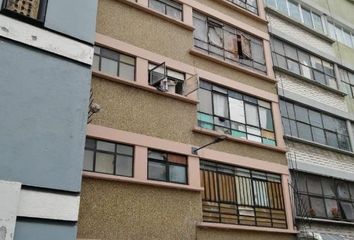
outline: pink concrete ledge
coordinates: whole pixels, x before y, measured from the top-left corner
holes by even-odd
[[[261,227],[249,226],[239,225],[227,224],[215,223],[211,223],[203,222],[197,224],[197,227],[202,228],[211,228],[225,230],[241,230],[250,231],[269,232],[279,233],[290,234],[297,234],[298,232],[299,231],[288,229],[271,228]]]
[[[163,182],[150,180],[143,180],[127,177],[112,175],[99,173],[83,171],[81,175],[85,178],[99,179],[102,180],[114,181],[131,183],[147,185],[158,187],[169,188],[184,190],[198,192],[200,192],[204,190],[204,188],[192,187],[188,185],[176,184],[167,182]]]

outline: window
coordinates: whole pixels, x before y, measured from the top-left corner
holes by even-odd
[[[257,0],[228,0],[228,1],[245,9],[255,14],[258,14],[257,4]]]
[[[182,20],[182,4],[172,0],[149,0],[148,3],[149,8],[153,9],[166,15],[179,20]]]
[[[148,179],[153,180],[169,182],[183,184],[188,184],[187,163],[187,157],[182,155],[171,153],[162,152],[153,150],[148,150]]]
[[[183,90],[185,79],[185,74],[168,68],[166,68],[165,63],[163,63],[159,65],[157,65],[150,63],[149,66],[149,84],[158,88],[159,90],[164,91],[171,92],[169,93],[183,94]]]
[[[345,92],[351,97],[354,98],[354,73],[346,70],[342,68],[339,68],[339,73],[341,82],[344,87]]]
[[[324,29],[321,17],[320,15],[313,12],[313,11],[306,8],[297,2],[296,1],[288,0],[266,0],[266,5],[274,8],[285,14],[308,27],[313,29],[321,33],[324,33]]]
[[[328,28],[329,36],[334,39],[348,46],[353,48],[354,46],[354,40],[352,36],[353,35],[353,31],[350,31],[350,30],[340,26],[339,24],[336,24],[330,21],[328,21]]]
[[[272,52],[273,62],[275,66],[285,69],[295,74],[301,75],[320,84],[328,86],[334,89],[337,89],[337,83],[335,77],[334,66],[333,64],[315,56],[299,49],[291,45],[281,41],[275,38],[273,38],[271,42],[272,46]]]
[[[194,35],[194,46],[202,51],[231,63],[237,63],[264,73],[266,72],[266,67],[263,46],[262,40],[242,32],[239,30],[231,26],[212,18],[208,17],[196,12],[193,12],[193,23],[195,28]]]
[[[45,15],[45,11],[47,2],[46,0],[4,0],[3,5],[3,9],[1,10],[5,13],[18,18],[22,18],[23,19],[34,23],[43,22],[44,22]]]
[[[198,123],[199,127],[216,131],[231,135],[237,138],[241,138],[269,145],[276,145],[272,114],[271,104],[265,101],[259,100],[253,97],[231,90],[203,81],[201,81],[198,91],[199,102],[198,107]]]
[[[354,221],[354,183],[326,177],[293,171],[292,176],[293,182],[298,196],[296,197],[297,215],[302,216],[308,216],[314,218],[320,218],[340,220]]]
[[[320,112],[309,108],[281,100],[280,103],[280,108],[285,135],[292,136],[337,148],[348,151],[351,151],[350,142],[346,125],[346,121]]]
[[[103,141],[91,138],[86,138],[86,141],[84,157],[84,164],[83,168],[85,171],[89,171],[122,176],[133,177],[133,168],[134,150],[133,146],[132,146],[105,141]]]
[[[230,224],[250,225],[263,227],[286,228],[286,217],[284,203],[283,191],[281,181],[281,176],[264,172],[255,171],[243,168],[206,161],[202,160],[200,164],[201,176],[201,184],[204,189],[202,197],[203,221]]]
[[[95,46],[94,49],[94,57],[92,66],[93,70],[100,71],[106,74],[110,75],[117,76],[124,79],[134,81],[135,79],[135,58],[118,52],[114,51],[101,47]]]

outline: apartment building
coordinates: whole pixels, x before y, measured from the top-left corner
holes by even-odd
[[[64,240],[76,239],[81,183],[81,179],[90,87],[97,4],[96,0],[20,0],[0,0],[0,163],[0,240]]]
[[[224,239],[295,239],[297,233],[293,225],[293,217],[288,185],[289,175],[277,91],[277,85],[272,66],[270,40],[263,1],[197,0],[100,0],[98,4],[96,35],[92,74],[93,102],[101,108],[100,112],[93,115],[87,129],[78,230],[78,239],[124,240],[131,239],[199,239]]]
[[[266,0],[266,17],[269,22],[269,30],[271,37],[271,45],[275,76],[278,81],[278,92],[281,98],[280,105],[286,145],[289,149],[288,160],[291,173],[296,206],[295,217],[297,227],[300,231],[299,239],[354,239],[354,175],[353,100],[354,66],[354,18],[351,13],[354,9],[353,1],[305,0],[301,1],[291,0]]]

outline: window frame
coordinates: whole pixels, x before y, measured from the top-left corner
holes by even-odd
[[[338,65],[339,75],[339,76],[341,83],[344,87],[344,91],[352,98],[354,98],[354,72],[351,71],[346,69],[339,66]],[[345,74],[347,77],[348,81],[345,81],[345,79],[342,79],[342,74]],[[353,79],[352,81],[349,75],[351,74],[353,75]],[[349,86],[349,90],[348,88]]]
[[[167,0],[169,1],[164,0],[148,0],[148,6],[149,8],[154,10],[162,14],[177,20],[182,21],[183,21],[183,4],[177,1],[173,0]],[[176,18],[168,14],[167,7],[173,8],[174,9],[180,12],[180,18]],[[152,4],[151,1],[159,2],[159,3],[164,5],[164,12],[162,12],[152,7],[151,4]],[[168,1],[174,2],[179,5],[180,5],[180,9],[175,6],[171,5]]]
[[[333,39],[347,46],[347,47],[354,48],[354,30],[349,30],[349,29],[344,27],[333,20],[327,19],[327,21],[328,25],[332,25],[333,27],[333,37],[328,31],[328,35]],[[350,44],[347,44],[345,37],[345,35],[343,35],[347,32],[349,34],[349,38]],[[341,30],[340,31],[340,35],[342,36],[338,36],[338,32],[337,29]]]
[[[88,150],[89,151],[93,152],[93,161],[92,170],[88,170],[83,168],[84,171],[97,173],[111,175],[116,176],[120,176],[125,177],[134,178],[134,174],[135,156],[135,147],[132,145],[119,143],[90,137],[86,137],[86,141],[89,140],[93,140],[94,142],[94,147],[92,148],[85,145],[84,151]],[[100,153],[114,155],[113,173],[108,173],[104,172],[96,171],[96,163],[97,161],[96,156],[97,152]],[[132,169],[131,174],[130,176],[126,175],[117,174],[117,155],[125,157],[131,157],[131,163]],[[109,151],[105,150],[97,149],[97,143],[98,141],[113,144],[115,149],[114,152]],[[120,145],[133,148],[132,149],[132,155],[122,154],[123,153],[118,153],[117,150],[118,145]]]
[[[259,15],[258,5],[258,1],[256,0],[255,0],[256,6],[254,6],[250,4],[248,4],[248,0],[237,0],[235,1],[239,1],[243,2],[244,6],[236,2],[234,1],[236,0],[226,0],[229,2],[233,4],[254,14]],[[253,11],[248,8],[254,9],[254,11]]]
[[[282,99],[280,99],[279,103],[281,115],[282,123],[284,130],[284,135],[301,139],[330,147],[349,152],[353,152],[351,145],[348,129],[346,125],[346,120],[319,110],[311,108],[307,106],[290,101]],[[331,129],[326,128],[324,119],[326,117],[334,119],[336,121],[343,121],[345,125],[346,134],[340,133]],[[302,124],[308,126],[310,130],[312,140],[300,137],[298,124]],[[306,109],[307,115],[309,122],[302,121],[298,119],[296,115],[295,106],[297,106]],[[312,124],[310,118],[310,111],[312,111],[320,114],[321,118],[321,122],[322,126],[320,127]],[[326,143],[322,143],[315,141],[314,136],[313,128],[322,130],[324,133],[324,139]],[[336,135],[336,139],[338,146],[336,147],[329,144],[329,140],[327,134],[328,133]],[[339,135],[346,138],[349,149],[344,149],[339,146],[341,137],[340,139]],[[293,110],[294,108],[294,116],[289,118],[289,104]],[[296,136],[294,136],[292,127],[291,122],[295,122],[295,128]],[[289,126],[289,129],[286,129],[284,122],[290,122],[286,126]],[[285,110],[287,113],[282,112]]]
[[[343,221],[354,222],[354,219],[346,219],[344,211],[340,203],[342,202],[347,203],[351,203],[353,211],[354,209],[354,193],[350,187],[350,185],[354,186],[354,182],[347,181],[338,179],[331,177],[327,177],[293,170],[291,172],[291,176],[295,185],[294,185],[297,196],[296,203],[296,215],[298,216],[305,213],[299,213],[298,205],[299,203],[297,199],[301,196],[301,198],[305,196],[307,200],[308,206],[307,213],[310,217],[314,218],[323,219],[329,219],[337,221]],[[314,198],[321,199],[323,203],[323,209],[326,217],[320,216],[316,216],[316,212],[312,213],[311,212],[313,208],[312,206],[311,197]],[[313,193],[309,191],[309,187],[308,180],[309,177],[315,177],[321,180],[319,182],[321,189],[321,193]],[[339,196],[338,183],[345,183],[348,190],[349,198],[342,198]],[[334,216],[334,210],[330,209],[327,209],[327,205],[326,200],[331,201],[336,201],[337,206],[336,210],[339,216]],[[333,191],[334,195],[329,195],[325,194],[324,187],[324,182],[332,184],[327,186]],[[305,191],[299,190],[297,186],[297,182],[300,179],[306,183]],[[301,174],[301,177],[297,176],[297,174]],[[331,212],[331,216],[329,216],[329,212]]]
[[[10,0],[3,0],[2,4],[0,6],[0,12],[7,16],[12,17],[36,26],[43,27],[45,21],[47,8],[48,0],[39,0],[40,2],[38,10],[38,14],[37,18],[28,17],[24,15],[20,14],[6,8],[7,4]]]
[[[211,108],[212,113],[204,112],[200,110],[201,99],[198,105],[197,116],[198,126],[204,129],[209,129],[215,131],[219,131],[216,129],[222,129],[227,130],[227,134],[226,132],[223,133],[234,137],[260,143],[266,145],[273,146],[277,147],[277,142],[275,130],[273,111],[271,102],[265,101],[249,95],[241,93],[237,91],[226,88],[217,84],[206,81],[202,79],[200,82],[200,86],[198,90],[200,89],[210,92],[211,100],[212,105]],[[244,118],[244,122],[239,122],[231,118],[230,102],[230,98],[242,101]],[[227,117],[218,115],[216,112],[216,108],[214,102],[214,96],[216,93],[225,97],[227,102],[227,111],[228,115]],[[257,112],[258,126],[251,124],[247,122],[247,113],[246,104],[257,108]],[[261,108],[271,113],[271,120],[272,130],[267,128],[262,128],[262,122],[260,112]],[[199,118],[204,115],[207,115],[212,118],[212,123]],[[222,122],[229,122],[228,127],[215,123],[215,118]],[[274,139],[267,137],[262,135],[262,133],[267,134],[265,133],[273,134]],[[244,131],[232,127],[233,122],[236,126],[244,127]],[[259,132],[259,135],[249,132],[252,127],[254,131],[256,131],[256,127]],[[233,131],[234,131],[240,134],[243,133],[244,137],[232,135]],[[259,138],[260,142],[248,138],[250,134],[251,137]],[[212,125],[212,129],[203,127],[203,124]],[[261,102],[269,104],[269,108],[266,107],[259,104]],[[221,89],[226,92],[221,92]],[[209,88],[204,86],[210,86]],[[214,89],[220,89],[219,91]],[[236,94],[239,97],[235,97]]]
[[[249,68],[263,74],[267,74],[267,71],[264,45],[262,39],[244,32],[238,28],[218,20],[207,15],[194,10],[193,13],[193,25],[195,29],[193,33],[193,47],[211,56],[219,58],[228,63],[241,65],[243,67]],[[218,27],[223,35],[218,37],[221,43],[221,47],[211,42],[210,35],[210,29]],[[202,37],[203,39],[199,38],[196,34],[198,31],[198,26],[196,26],[196,22],[203,22],[205,32]],[[256,54],[252,54],[252,49],[262,49],[262,51]],[[228,48],[232,39],[232,51]],[[242,47],[246,47],[247,47],[246,51],[242,51]],[[251,58],[247,57],[249,51],[251,54]],[[239,45],[243,46],[239,49]]]
[[[151,149],[149,148],[147,153],[147,179],[150,180],[164,182],[177,184],[186,185],[190,184],[189,183],[188,170],[189,169],[188,164],[188,156],[180,154],[176,154],[169,152],[159,150]],[[166,178],[165,180],[153,178],[150,176],[149,165],[150,162],[162,164],[164,165],[166,172]],[[187,181],[183,182],[172,181],[170,177],[170,166],[174,166],[183,167],[185,168],[185,176],[186,180]],[[168,155],[170,154],[179,155],[185,157],[186,161],[186,164],[183,164],[171,162],[168,161]],[[162,160],[155,159],[149,157],[149,153],[150,151],[166,155],[166,159]]]
[[[200,159],[200,166],[201,183],[204,190],[202,193],[202,201],[203,221],[216,223],[240,225],[247,225],[261,227],[278,228],[287,229],[286,213],[282,179],[280,175],[241,167],[212,161],[207,159]],[[230,205],[236,208],[230,213]],[[269,221],[267,225],[264,224],[264,219]],[[248,212],[242,214],[241,211]],[[255,224],[246,224],[252,222]]]
[[[301,76],[317,84],[323,85],[332,89],[338,90],[338,84],[336,76],[336,71],[333,62],[328,61],[307,51],[300,48],[293,44],[290,44],[282,40],[273,37],[271,40],[271,47],[273,63],[275,67],[281,68],[293,73]],[[286,47],[292,48],[296,50],[296,59],[287,56],[286,51]],[[290,69],[289,65],[289,61],[295,62],[298,66],[299,72],[295,72]],[[304,54],[309,56],[309,61],[308,65],[301,62],[300,55]],[[321,60],[321,69],[316,68],[316,66],[313,66],[313,59]],[[326,64],[332,66],[333,75],[330,75],[325,69]],[[285,59],[285,66],[280,66],[278,59]],[[323,76],[324,82],[320,79],[316,79],[316,72]],[[304,69],[310,69],[310,79],[305,72],[304,74]],[[275,46],[279,47],[281,43],[282,53],[276,51],[280,50],[275,47]]]
[[[135,82],[137,73],[136,74],[137,68],[137,60],[136,56],[131,55],[112,49],[102,46],[98,45],[94,45],[94,51],[93,62],[96,56],[97,58],[98,56],[98,65],[96,70],[93,63],[92,68],[92,69],[96,71],[99,71],[105,74],[121,78],[128,81],[132,81]],[[113,75],[104,71],[102,71],[102,58],[108,59],[117,63],[117,74]],[[133,79],[128,79],[124,77],[120,76],[120,63],[130,66],[134,68],[133,75]],[[103,57],[101,51],[102,49],[113,52],[118,55],[118,60],[113,59],[108,57]],[[135,65],[121,61],[121,55],[124,56],[135,59],[134,60],[134,64]],[[97,48],[99,51],[99,53],[96,52]]]

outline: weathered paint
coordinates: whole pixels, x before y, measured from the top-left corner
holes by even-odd
[[[90,65],[92,64],[93,52],[92,46],[87,45],[55,33],[47,31],[37,27],[22,22],[6,16],[0,14],[0,37],[4,37],[15,41],[53,53],[80,62]]]
[[[14,234],[16,221],[17,211],[18,204],[20,196],[21,183],[15,182],[0,181],[0,194],[1,198],[0,203],[0,240],[12,240]]]
[[[48,28],[64,34],[72,36],[86,42],[93,43],[96,24],[97,0],[62,0],[58,1],[54,0],[49,0],[47,6],[45,25]]]
[[[1,148],[0,165],[0,175],[2,179],[21,182],[26,185],[57,189],[76,192],[80,192],[81,175],[85,130],[87,119],[87,109],[90,85],[90,69],[84,66],[12,42],[0,40],[0,50],[1,54],[0,63],[0,100],[1,104],[0,127],[0,144]]]

